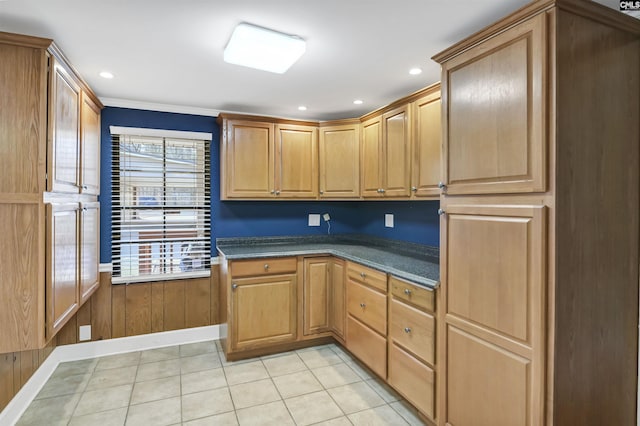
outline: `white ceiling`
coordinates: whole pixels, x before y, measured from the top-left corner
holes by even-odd
[[[525,4],[526,0],[278,0],[106,0],[0,0],[0,30],[53,38],[98,96],[108,105],[143,105],[152,109],[200,112],[215,115],[218,110],[304,119],[324,120],[359,116],[439,80],[439,66],[429,57]],[[279,75],[228,64],[222,61],[223,50],[234,27],[242,21],[302,37],[307,41],[307,52],[286,74]],[[104,70],[110,70],[116,77],[107,81],[97,75]],[[425,71],[419,76],[410,76],[408,70],[416,65]],[[617,10],[618,0],[598,0]],[[363,99],[365,103],[359,106],[353,105],[353,99]],[[298,105],[307,105],[308,111],[298,111]]]

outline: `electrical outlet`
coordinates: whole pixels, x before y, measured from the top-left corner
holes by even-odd
[[[84,341],[91,340],[91,325],[85,325],[79,327],[79,341]]]
[[[385,214],[385,227],[392,228],[394,227],[394,215],[392,214]]]
[[[320,214],[309,214],[308,217],[308,226],[320,226]]]

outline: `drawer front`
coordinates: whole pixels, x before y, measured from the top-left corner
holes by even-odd
[[[387,296],[372,289],[349,279],[347,290],[347,312],[384,336],[386,336],[387,322]]]
[[[348,278],[371,286],[385,292],[387,291],[387,277],[385,273],[369,268],[359,264],[349,262],[348,265],[347,274]]]
[[[422,360],[432,365],[434,364],[435,332],[435,320],[433,316],[395,299],[390,300],[390,313],[389,336],[393,342],[403,347]]]
[[[393,387],[424,414],[431,419],[435,419],[435,372],[429,367],[394,344],[389,344],[389,359],[388,380],[389,384]]]
[[[231,273],[232,277],[253,276],[286,273],[295,273],[297,269],[297,259],[294,257],[288,257],[286,258],[267,258],[261,259],[232,261],[231,266]]]
[[[396,298],[401,299],[430,312],[435,312],[435,296],[434,291],[408,282],[394,277],[390,277],[389,282],[391,293]]]
[[[347,349],[369,367],[373,371],[382,378],[386,380],[387,366],[387,348],[386,339],[375,332],[352,317],[348,315],[347,322]]]

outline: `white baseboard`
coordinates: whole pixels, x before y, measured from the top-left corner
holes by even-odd
[[[141,335],[98,341],[81,343],[56,347],[49,356],[41,365],[0,414],[0,425],[14,425],[19,419],[55,370],[59,363],[130,352],[204,341],[220,339],[220,325],[209,326]]]

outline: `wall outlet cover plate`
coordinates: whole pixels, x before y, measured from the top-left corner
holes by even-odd
[[[320,214],[309,214],[308,217],[308,226],[320,226]]]

